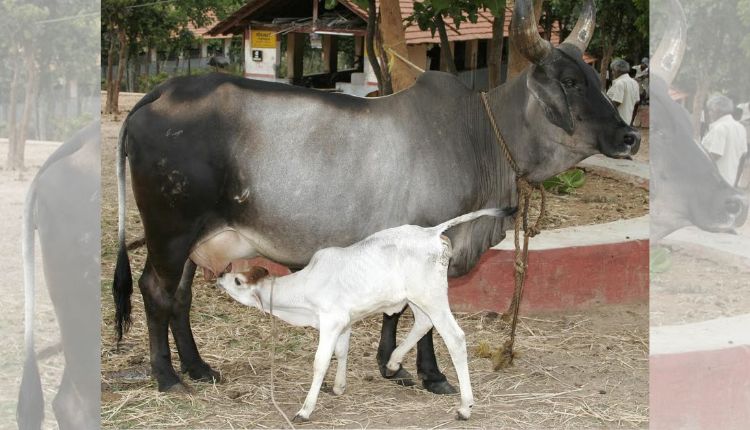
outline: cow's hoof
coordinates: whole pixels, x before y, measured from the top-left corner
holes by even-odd
[[[165,389],[161,389],[159,390],[170,394],[185,395],[189,395],[194,393],[194,389],[187,385],[182,382],[179,382]]]
[[[296,414],[292,420],[293,422],[300,423],[305,423],[310,421],[309,417],[305,417],[299,413],[297,414]]]
[[[185,369],[185,368],[182,369],[183,373],[187,373],[189,377],[193,380],[201,382],[216,383],[222,382],[221,375],[219,371],[214,370],[206,364],[206,365]]]
[[[394,372],[390,370],[384,365],[380,366],[381,375],[385,378],[393,381],[400,385],[407,387],[415,385],[412,375],[401,366],[397,371]]]
[[[446,395],[455,394],[459,391],[445,380],[439,381],[435,381],[423,380],[423,387],[428,391],[435,394]]]

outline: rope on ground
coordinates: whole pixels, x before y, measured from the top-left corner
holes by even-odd
[[[275,278],[271,283],[270,302],[269,312],[271,323],[271,352],[270,385],[270,394],[271,400],[274,406],[284,419],[291,429],[295,429],[295,427],[288,417],[276,402],[274,395],[275,388],[274,387],[275,359],[276,334],[275,329],[275,319],[273,313],[273,298],[275,282]]]
[[[515,216],[514,231],[515,235],[514,239],[515,255],[514,261],[515,277],[515,285],[514,294],[510,305],[503,318],[506,322],[510,319],[511,324],[509,340],[504,343],[502,349],[498,348],[497,352],[493,355],[494,369],[498,370],[512,365],[514,356],[513,349],[519,310],[527,268],[529,239],[541,232],[541,221],[545,215],[545,194],[543,184],[532,185],[527,179],[514,160],[509,148],[498,127],[485,93],[481,91],[480,96],[494,133],[496,139],[515,174],[518,199],[518,211]],[[533,225],[529,226],[528,222],[530,201],[535,190],[539,191],[541,200],[539,214]],[[520,230],[524,230],[524,240],[522,248],[520,242]]]

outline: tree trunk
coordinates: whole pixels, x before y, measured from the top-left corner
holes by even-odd
[[[9,102],[8,125],[9,123],[8,148],[8,156],[6,160],[6,168],[10,170],[13,166],[13,161],[16,157],[15,153],[16,149],[17,133],[17,108],[18,88],[20,77],[18,62],[16,58],[12,58],[11,66],[13,70],[13,75],[10,87]]]
[[[701,114],[707,100],[711,83],[707,75],[703,69],[699,73],[700,79],[698,79],[696,90],[693,99],[691,119],[692,121],[694,135],[700,140],[701,134]],[[706,118],[704,119],[707,121],[710,119]]]
[[[499,86],[502,82],[502,57],[504,41],[504,35],[505,13],[501,13],[501,15],[493,18],[492,37],[490,44],[488,63],[489,87],[490,89]]]
[[[375,47],[379,62],[381,65],[381,69],[384,81],[383,86],[383,91],[380,95],[386,95],[393,94],[393,87],[391,75],[390,71],[387,66],[388,64],[388,58],[383,48],[382,35],[380,31],[380,27],[378,24],[375,35],[376,40]]]
[[[116,40],[113,33],[110,31],[110,44],[108,52],[106,75],[106,96],[104,113],[109,114],[114,113],[113,102],[114,95],[113,70]]]
[[[509,44],[508,69],[506,82],[521,74],[521,72],[527,68],[530,64],[516,46],[513,38],[509,38]],[[534,0],[534,13],[538,23],[540,17],[542,8],[542,0]],[[515,9],[515,2],[514,7]]]
[[[440,40],[441,68],[442,69],[452,74],[456,75],[458,74],[449,41],[444,21],[442,15],[438,14],[435,18],[435,22],[438,32]]]
[[[390,75],[393,92],[398,92],[413,85],[416,80],[418,72],[412,67],[391,53],[390,50],[404,58],[409,59],[408,50],[406,44],[399,0],[380,0],[380,31],[382,38],[383,46],[386,51],[386,57],[391,59],[391,64],[389,64]]]
[[[19,126],[17,138],[15,143],[16,149],[12,168],[15,170],[24,170],[24,158],[28,127],[32,110],[35,105],[38,91],[38,74],[33,54],[33,49],[30,45],[26,51],[28,56],[26,59],[26,70],[27,74],[25,83],[24,106]]]
[[[119,54],[117,72],[116,76],[111,80],[108,88],[107,99],[105,106],[105,113],[110,114],[114,114],[119,113],[119,98],[120,86],[125,73],[127,54],[127,36],[123,28],[117,28],[117,34]],[[112,44],[110,47],[110,52],[114,51]]]
[[[614,46],[610,41],[608,36],[604,35],[602,39],[603,49],[602,47],[603,55],[600,66],[600,79],[603,90],[606,90],[606,82],[607,72],[611,63],[614,50]]]
[[[375,50],[375,35],[378,30],[377,25],[377,9],[374,1],[368,1],[368,12],[367,31],[365,41],[365,48],[368,60],[375,75],[378,85],[378,91],[380,95],[385,95],[386,91],[385,85],[386,81]]]

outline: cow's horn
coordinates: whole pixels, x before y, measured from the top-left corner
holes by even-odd
[[[563,43],[569,44],[575,46],[583,53],[586,49],[593,35],[595,28],[596,8],[593,0],[587,0],[582,9],[576,24],[572,31]]]
[[[673,81],[680,67],[686,46],[686,35],[687,25],[684,11],[678,0],[671,0],[671,12],[669,16],[670,26],[666,31],[652,58],[650,66],[653,73],[658,75],[669,84]]]
[[[542,38],[539,33],[536,19],[534,15],[533,6],[531,0],[516,0],[511,25],[511,35],[519,52],[521,53],[530,61],[537,64],[551,52],[552,46],[549,41]]]

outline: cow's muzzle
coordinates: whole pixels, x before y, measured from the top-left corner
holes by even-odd
[[[621,127],[615,133],[613,139],[608,145],[606,144],[602,145],[601,152],[605,155],[612,158],[629,159],[638,152],[640,146],[641,136],[639,131],[631,127]]]

